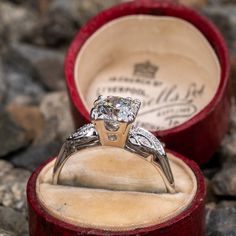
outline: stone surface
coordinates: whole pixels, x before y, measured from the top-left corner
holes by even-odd
[[[231,166],[225,167],[215,175],[212,182],[213,186],[213,190],[217,195],[230,196],[236,196],[236,166],[231,164]]]
[[[64,72],[63,68],[64,62],[64,53],[49,49],[46,49],[30,45],[28,44],[16,43],[12,45],[13,49],[31,64],[37,74],[39,80],[42,84],[46,90],[58,90],[65,89]]]
[[[2,61],[0,58],[0,103],[2,104],[4,101],[6,93],[6,83],[4,79],[4,75],[2,63]]]
[[[17,235],[13,232],[7,231],[3,229],[0,229],[0,236],[15,236]]]
[[[202,7],[206,5],[208,1],[209,0],[179,0],[178,2],[187,6],[192,7]]]
[[[6,107],[6,109],[11,116],[12,120],[17,124],[27,131],[28,135],[29,136],[31,140],[35,140],[38,136],[40,136],[45,125],[43,114],[41,112],[38,106],[25,106],[13,103]]]
[[[25,215],[26,213],[25,189],[30,173],[29,171],[18,168],[14,168],[12,164],[3,160],[0,160],[0,170],[1,168],[0,177],[0,205],[4,206],[5,207],[9,207],[21,212],[21,213]],[[0,227],[1,229],[1,224]]]
[[[16,211],[10,208],[2,207],[0,205],[0,228],[5,230],[8,231],[16,233],[14,234],[20,236],[27,235],[28,229],[26,218],[26,217],[19,212]]]
[[[43,143],[47,142],[47,140],[51,141],[51,139],[65,140],[65,138],[69,136],[69,134],[73,132],[74,130],[73,120],[71,114],[70,109],[70,105],[67,93],[63,91],[61,92],[56,92],[50,93],[44,97],[41,103],[40,108],[42,113],[43,113],[45,120],[47,124],[45,129],[41,137],[38,141],[39,143]]]
[[[67,12],[62,10],[58,10],[56,11],[53,10],[46,12],[38,22],[27,39],[26,41],[38,45],[42,46],[59,47],[69,43],[79,27],[75,21],[73,19],[71,15],[67,14]]]
[[[214,204],[210,204],[212,205],[207,205],[206,210],[206,236],[232,236],[236,235],[236,207],[218,207]]]
[[[123,0],[112,0],[106,1],[96,0],[82,1],[74,0],[70,0],[70,4],[69,5],[67,0],[53,0],[50,6],[50,10],[53,11],[60,11],[67,15],[70,15],[74,21],[75,22],[79,25],[81,25],[88,21],[88,20],[99,12],[114,5],[125,1]]]
[[[18,153],[9,157],[8,160],[15,166],[30,170],[30,171],[34,171],[37,167],[50,158],[57,156],[59,152],[62,145],[62,142],[57,141],[54,141],[40,145],[30,147],[26,150],[20,153]]]
[[[17,6],[9,2],[5,1],[1,1],[0,3],[0,7],[1,25],[6,28],[7,32],[8,33],[4,36],[6,37],[8,41],[13,41],[22,40],[26,35],[30,34],[30,33],[35,26],[37,18],[36,16],[37,14],[36,12],[32,12],[32,10],[19,6]]]
[[[30,140],[30,137],[29,137],[27,132],[23,127],[19,125],[15,122],[13,120],[7,112],[1,110],[0,115],[0,141],[1,139],[0,146],[0,157],[4,156],[8,154],[16,151],[25,147],[29,144]]]
[[[210,18],[210,20],[214,22],[221,32],[222,32],[230,50],[231,54],[235,54],[236,52],[236,42],[235,44],[236,36],[236,6],[235,4],[231,4],[223,7],[220,5],[208,6],[204,8],[203,7],[203,12],[206,16]]]
[[[30,62],[23,57],[12,48],[8,46],[4,51],[2,56],[4,77],[6,88],[5,103],[9,103],[13,101],[17,102],[16,98],[23,95],[31,98],[31,103],[36,104],[40,101],[42,97],[45,92],[43,87],[38,80],[36,71],[32,66]]]

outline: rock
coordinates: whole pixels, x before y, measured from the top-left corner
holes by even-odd
[[[0,204],[4,206],[5,207],[9,207],[21,212],[22,214],[26,215],[26,211],[25,192],[27,182],[30,175],[30,172],[22,169],[16,168],[15,168],[8,162],[1,160],[0,161],[0,166],[1,170],[0,177]],[[0,227],[1,229],[1,224]]]
[[[26,44],[18,43],[12,45],[12,48],[24,58],[29,61],[36,72],[40,81],[46,89],[51,91],[56,90],[60,90],[65,89],[64,72],[63,67],[64,69],[64,53],[59,52],[54,50],[46,49]]]
[[[2,104],[4,101],[4,99],[6,95],[6,83],[4,79],[4,75],[3,70],[2,62],[0,59],[0,103]]]
[[[224,5],[231,4],[235,4],[235,0],[208,0],[209,2],[209,4],[216,5]]]
[[[46,123],[46,127],[41,137],[40,139],[39,137],[38,143],[47,143],[51,141],[56,139],[60,140],[64,140],[70,133],[74,131],[74,127],[73,120],[70,109],[70,105],[68,96],[67,92],[63,91],[61,92],[56,92],[50,93],[44,97],[41,103],[40,108],[45,118]]]
[[[13,232],[18,235],[24,235],[27,233],[28,229],[27,222],[25,216],[18,212],[10,208],[2,207],[0,205],[0,220],[1,218],[0,224],[0,228],[5,230]],[[12,234],[11,232],[10,236]]]
[[[27,146],[29,143],[31,139],[28,135],[27,131],[21,126],[19,125],[15,122],[13,120],[7,112],[3,111],[0,114],[0,141],[1,139],[0,146],[0,157],[2,157],[8,154],[23,148]]]
[[[232,236],[236,235],[236,223],[235,225],[236,219],[236,207],[218,207],[213,205],[207,205],[206,210],[206,218],[205,216],[206,224],[206,236],[221,236],[232,235]]]
[[[228,196],[236,196],[236,165],[229,164],[231,165],[229,166],[225,166],[220,172],[215,175],[212,181],[213,190],[215,194],[219,195]]]
[[[206,203],[212,202],[216,201],[216,196],[215,196],[212,188],[212,184],[211,181],[206,178],[205,177],[206,191]]]
[[[179,3],[183,4],[190,7],[202,7],[206,5],[208,1],[209,0],[179,0]]]
[[[74,21],[75,22],[79,25],[82,25],[86,23],[90,18],[94,16],[99,12],[114,5],[115,5],[125,1],[123,0],[114,0],[104,1],[96,0],[84,1],[70,0],[70,4],[68,4],[68,1],[64,0],[53,0],[49,8],[51,12],[52,11],[60,11],[65,13],[66,15],[70,15]]]
[[[52,142],[44,144],[45,145],[34,146],[34,145],[30,147],[26,150],[20,153],[13,155],[9,158],[9,161],[14,164],[14,166],[20,167],[32,171],[34,170],[45,161],[52,157],[56,156],[60,150],[62,143],[58,141],[52,141]]]
[[[0,236],[15,236],[17,235],[13,232],[7,231],[3,229],[0,229]]]
[[[218,204],[219,207],[236,207],[236,200],[224,200],[220,202]]]
[[[74,21],[72,17],[64,11],[59,10],[57,11],[50,11],[46,12],[38,22],[34,29],[32,34],[28,36],[25,41],[39,45],[43,46],[56,47],[61,47],[67,45],[72,39],[75,33],[78,29],[79,28],[78,24]]]
[[[236,105],[235,98],[232,98],[231,101],[231,111],[230,118],[231,124],[229,125],[231,125],[230,129],[235,130],[236,130]]]
[[[43,115],[40,110],[39,107],[35,106],[25,106],[12,103],[13,104],[8,105],[6,109],[11,116],[11,117],[14,121],[14,122],[26,130],[30,139],[34,140],[36,137],[40,136],[44,127],[44,119]]]
[[[7,37],[8,41],[15,41],[22,40],[27,35],[32,34],[30,33],[35,26],[37,19],[36,13],[31,10],[28,9],[20,6],[15,5],[11,3],[3,1],[1,1],[0,4],[0,9],[1,23],[7,30]]]
[[[223,6],[219,5],[205,7],[202,12],[213,21],[220,30],[222,33],[228,45],[231,50],[231,54],[235,54],[236,52],[236,46],[235,42],[236,36],[236,5],[233,4],[229,5],[231,4]]]
[[[7,37],[8,34],[6,26],[4,24],[0,24],[0,52],[1,52],[8,40]],[[0,14],[0,20],[2,23],[2,17]]]
[[[4,78],[6,85],[6,90],[5,103],[9,103],[16,100],[17,96],[29,96],[31,99],[33,104],[38,104],[45,92],[43,86],[38,81],[37,74],[35,70],[32,66],[30,62],[23,57],[12,48],[5,48],[3,55],[3,64]]]

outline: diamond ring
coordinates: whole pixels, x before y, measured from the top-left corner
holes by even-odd
[[[77,130],[66,139],[61,149],[54,165],[53,174],[53,184],[58,184],[60,173],[65,163],[72,154],[82,149],[94,146],[112,146],[122,148],[130,152],[134,152],[147,161],[148,161],[157,169],[165,184],[167,192],[175,193],[174,180],[173,176],[166,153],[162,144],[152,133],[142,128],[133,126],[133,123],[136,117],[141,104],[139,100],[135,99],[112,96],[105,97],[99,96],[95,102],[90,114],[91,119],[91,123],[83,126]]]

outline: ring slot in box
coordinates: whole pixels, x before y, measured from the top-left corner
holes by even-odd
[[[160,235],[167,235],[160,232],[170,231],[173,234],[184,221],[189,222],[191,217],[196,217],[194,224],[198,225],[197,231],[192,222],[186,224],[186,233],[181,235],[203,235],[203,226],[201,218],[204,214],[204,182],[203,177],[198,168],[194,163],[184,158],[173,152],[167,152],[174,175],[177,193],[166,193],[165,185],[156,169],[148,162],[142,159],[135,154],[131,153],[119,148],[111,147],[93,147],[95,148],[86,149],[73,155],[65,165],[60,178],[60,185],[52,185],[52,170],[54,161],[50,161],[38,170],[31,178],[28,185],[28,198],[31,222],[30,227],[31,235],[48,235],[44,232],[49,232],[52,227],[54,233],[49,235],[57,235],[61,232],[65,232],[61,235],[78,235],[75,233],[88,233],[92,230],[96,235],[103,234],[115,235],[120,234],[131,234],[144,232],[149,233],[160,233]],[[70,230],[72,234],[65,234]]]

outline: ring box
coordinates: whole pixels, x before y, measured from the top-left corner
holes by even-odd
[[[30,235],[34,236],[53,235],[71,236],[76,235],[161,235],[204,236],[204,204],[205,192],[204,177],[195,161],[199,164],[205,163],[212,156],[226,131],[229,119],[230,102],[229,83],[229,63],[227,51],[223,38],[217,30],[208,20],[189,8],[167,1],[139,0],[118,5],[99,14],[87,23],[74,38],[67,55],[65,65],[65,74],[75,122],[77,127],[89,122],[89,111],[97,94],[129,96],[140,99],[143,105],[136,123],[160,136],[168,148],[167,152],[174,175],[177,190],[177,194],[166,194],[160,176],[138,159],[128,155],[135,155],[113,147],[89,148],[74,156],[66,163],[61,176],[61,185],[51,185],[53,159],[45,163],[34,172],[29,180],[27,189]]]
[[[60,179],[61,185],[52,185],[52,171],[54,159],[45,163],[34,172],[29,180],[27,188],[27,196],[29,212],[29,227],[31,236],[51,236],[58,235],[62,236],[83,235],[154,235],[167,236],[178,235],[187,236],[191,235],[204,236],[204,203],[205,193],[204,178],[198,166],[192,161],[176,153],[166,150],[174,174],[177,193],[167,193],[161,178],[152,165],[133,154],[119,148],[109,147],[88,148],[70,158],[63,168]]]

